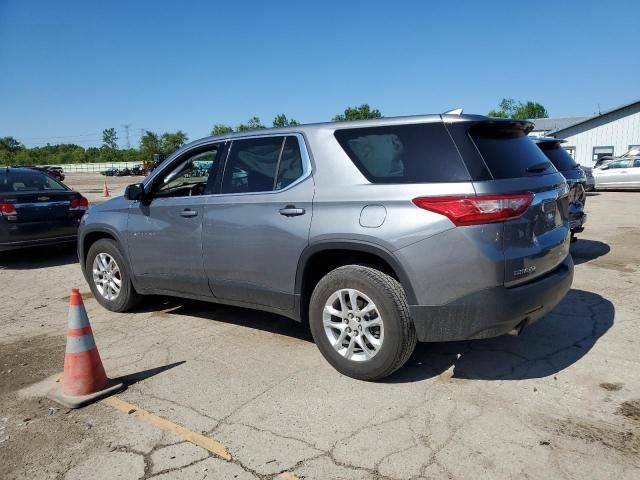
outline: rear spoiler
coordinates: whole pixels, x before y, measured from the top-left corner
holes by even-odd
[[[520,131],[527,135],[534,129],[534,125],[531,121],[524,120],[496,118],[488,118],[487,120],[480,122],[473,126],[474,129],[492,131],[513,131],[515,130]]]

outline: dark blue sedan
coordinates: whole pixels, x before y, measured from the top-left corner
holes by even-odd
[[[24,168],[0,167],[0,252],[16,248],[76,241],[79,221],[88,207],[88,200],[79,193],[70,189],[62,183],[40,171]]]

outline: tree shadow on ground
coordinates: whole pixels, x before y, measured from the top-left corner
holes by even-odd
[[[440,343],[419,343],[413,356],[406,365],[385,381],[395,383],[401,383],[419,381],[439,375],[453,367],[453,378],[481,380],[516,380],[538,378],[554,375],[580,360],[613,325],[615,312],[613,304],[599,295],[585,291],[572,289],[565,298],[553,311],[524,330],[520,336],[503,336],[490,339]]]
[[[571,244],[570,250],[575,264],[581,264],[605,255],[609,253],[610,249],[609,245],[603,242],[594,240],[578,239],[577,241]]]
[[[28,270],[60,266],[78,263],[77,251],[75,243],[64,243],[66,244],[36,247],[0,252],[0,270]]]

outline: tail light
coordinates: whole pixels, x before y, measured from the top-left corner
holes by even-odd
[[[8,203],[0,203],[0,214],[4,216],[10,216],[17,215],[17,212],[15,208],[14,204]]]
[[[532,192],[523,194],[499,195],[469,196],[425,197],[414,198],[413,203],[420,208],[446,216],[457,226],[473,225],[504,221],[520,217],[530,205],[534,196]]]
[[[5,217],[9,220],[16,220],[17,218],[17,212],[15,208],[15,205],[10,203],[0,203],[0,216]]]
[[[89,204],[88,199],[82,196],[78,197],[80,198],[75,198],[70,201],[69,206],[69,210],[74,211],[84,211],[88,209]]]

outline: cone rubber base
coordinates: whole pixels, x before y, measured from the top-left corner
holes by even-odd
[[[102,390],[91,394],[79,396],[73,396],[65,395],[62,391],[62,382],[57,383],[55,387],[47,395],[47,397],[69,408],[80,408],[101,399],[125,389],[124,383],[108,379],[106,387]]]

